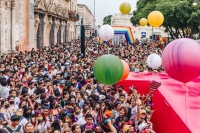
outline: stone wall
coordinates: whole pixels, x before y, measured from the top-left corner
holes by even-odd
[[[0,54],[9,52],[14,51],[17,49],[22,51],[29,50],[33,48],[41,48],[45,46],[51,45],[55,45],[56,43],[65,42],[69,41],[76,38],[76,28],[75,23],[77,20],[76,16],[69,17],[69,11],[76,15],[77,13],[77,0],[34,0],[34,23],[31,20],[33,17],[31,13],[31,3],[33,0],[0,0]]]

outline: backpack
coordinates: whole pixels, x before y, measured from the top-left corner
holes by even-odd
[[[5,129],[10,133],[19,133],[19,132],[21,128],[21,126],[19,125],[16,130],[11,129],[9,126],[6,126]]]

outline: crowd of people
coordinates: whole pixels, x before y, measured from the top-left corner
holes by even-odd
[[[0,132],[3,133],[64,133],[104,133],[108,132],[115,133],[154,133],[152,124],[150,121],[153,114],[152,105],[151,93],[142,96],[137,92],[137,88],[131,87],[129,93],[123,90],[123,86],[109,86],[99,83],[95,78],[93,74],[93,66],[96,59],[105,54],[113,54],[126,61],[129,65],[132,72],[143,72],[152,71],[152,69],[147,67],[146,60],[149,54],[153,53],[162,54],[163,47],[158,46],[154,46],[152,42],[141,42],[137,41],[132,45],[128,45],[125,41],[117,45],[105,44],[97,44],[92,40],[86,40],[86,53],[85,57],[82,56],[80,48],[80,44],[78,40],[74,40],[69,43],[62,44],[58,44],[54,46],[47,46],[42,49],[20,52],[16,54],[10,54],[2,55],[0,59],[0,97]],[[164,71],[160,67],[157,71]]]

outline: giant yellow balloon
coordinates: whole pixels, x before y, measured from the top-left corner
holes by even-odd
[[[140,26],[146,26],[147,24],[147,19],[145,18],[141,18],[139,24],[140,22]]]
[[[120,12],[123,14],[129,14],[131,10],[131,5],[129,3],[125,2],[121,4],[119,8]]]
[[[148,22],[151,26],[156,27],[158,27],[162,25],[164,21],[164,17],[162,13],[158,11],[155,11],[151,12],[148,16]]]

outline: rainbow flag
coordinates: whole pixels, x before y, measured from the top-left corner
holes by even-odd
[[[101,44],[105,44],[107,42],[105,41],[100,38],[99,39],[99,43]]]
[[[114,30],[114,34],[124,34],[127,42],[130,44],[133,44],[134,40],[133,34],[131,28],[132,27],[122,26],[112,26]],[[99,39],[99,43],[102,44],[105,42],[100,38]]]

